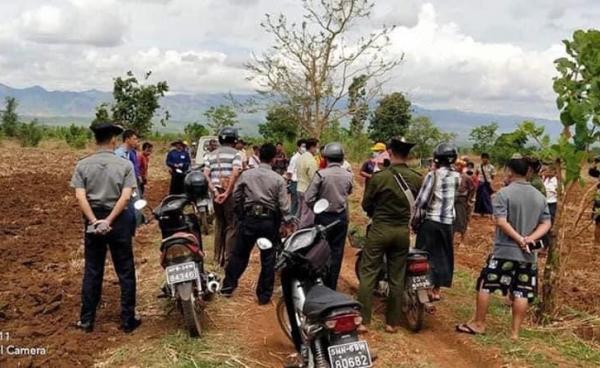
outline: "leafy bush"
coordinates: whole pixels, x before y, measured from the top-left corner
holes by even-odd
[[[203,125],[197,122],[193,122],[195,123],[190,123],[185,126],[184,131],[187,140],[191,143],[195,142],[197,143],[199,139],[203,136],[209,135],[208,129]]]
[[[77,149],[82,149],[86,147],[88,142],[91,137],[91,133],[89,129],[82,127],[76,126],[75,124],[71,124],[66,130],[64,137],[67,144],[71,147]]]
[[[20,124],[18,128],[17,137],[19,141],[23,147],[37,147],[44,136],[44,129],[35,119],[29,123],[24,123]]]

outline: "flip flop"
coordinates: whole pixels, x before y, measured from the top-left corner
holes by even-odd
[[[461,324],[457,325],[456,326],[456,332],[461,333],[463,333],[471,335],[480,335],[485,334],[476,331],[466,323]]]

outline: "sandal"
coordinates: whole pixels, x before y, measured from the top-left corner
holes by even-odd
[[[461,333],[469,334],[470,335],[481,335],[485,334],[483,332],[479,332],[475,330],[466,323],[461,324],[457,325],[456,326],[456,332]]]

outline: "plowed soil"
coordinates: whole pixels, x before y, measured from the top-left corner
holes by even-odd
[[[136,342],[156,338],[177,328],[164,313],[150,314],[148,306],[138,306],[146,309],[143,327],[133,335],[125,335],[119,331],[119,287],[111,265],[106,270],[103,297],[94,334],[86,335],[72,327],[79,315],[82,268],[82,222],[79,210],[69,183],[74,164],[85,154],[66,150],[24,149],[4,146],[0,150],[0,331],[10,333],[10,345],[46,349],[46,355],[20,357],[0,355],[0,367],[92,367],[103,352],[123,346],[135,346]],[[494,367],[503,365],[494,350],[483,352],[463,336],[451,332],[454,321],[450,320],[442,304],[435,317],[428,317],[427,330],[415,336],[410,345],[397,341],[390,347],[390,340],[382,334],[371,334],[370,343],[377,349],[393,350],[385,356],[389,364],[400,359],[409,365],[417,365],[419,354],[426,354],[437,366],[470,367]],[[285,356],[291,352],[292,347],[279,330],[274,313],[274,306],[257,307],[252,296],[254,277],[245,276],[240,287],[241,298],[235,303],[225,303],[226,314],[216,315],[212,323],[246,337],[253,359],[262,363],[250,366],[278,367]],[[587,231],[572,233],[573,248],[568,260],[567,279],[561,296],[564,303],[581,310],[600,315],[600,250],[593,245],[593,227]],[[474,216],[467,240],[457,251],[457,263],[477,272],[490,249],[493,226],[490,220]],[[160,271],[156,247],[157,231],[156,226],[147,226],[138,233],[135,244],[136,266],[140,284]],[[166,194],[167,184],[157,156],[152,163],[149,203],[153,207]],[[354,294],[357,284],[353,270],[354,258],[352,250],[347,250],[343,272],[341,290]],[[258,265],[255,258],[250,266],[249,275],[255,275]],[[583,229],[589,225],[587,212],[578,228]],[[579,197],[570,210],[577,212]],[[240,318],[231,320],[232,314]]]

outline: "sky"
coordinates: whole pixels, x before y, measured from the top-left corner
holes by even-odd
[[[38,85],[51,90],[111,90],[113,77],[131,70],[139,74],[152,69],[154,80],[167,80],[173,93],[194,93],[251,92],[257,87],[247,80],[248,73],[244,66],[254,53],[259,54],[272,45],[272,38],[259,26],[266,13],[277,14],[283,12],[293,18],[302,14],[301,0],[21,0],[0,2],[0,83],[19,88]],[[556,73],[552,61],[564,54],[562,40],[570,37],[575,29],[600,28],[600,0],[504,0],[500,1],[450,0],[376,0],[372,17],[352,32],[370,32],[384,25],[397,25],[390,38],[389,57],[405,55],[402,64],[392,72],[384,92],[403,91],[415,103],[428,108],[448,108],[477,112],[512,114],[549,118],[556,118],[555,96],[552,90],[552,79]]]

